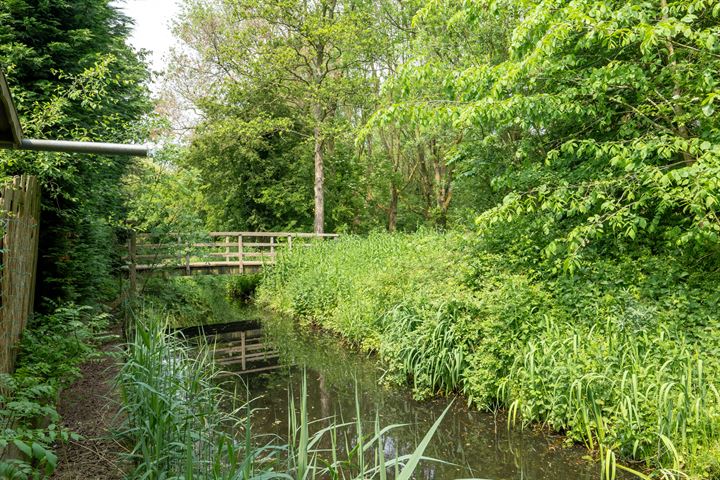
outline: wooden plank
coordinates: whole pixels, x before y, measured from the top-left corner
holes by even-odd
[[[0,219],[3,223],[3,231],[0,240],[2,270],[0,270],[0,373],[12,373],[19,338],[33,312],[35,290],[39,234],[40,188],[36,178],[32,176],[21,175],[0,186]]]
[[[214,360],[216,363],[221,365],[236,364],[240,363],[242,370],[247,371],[247,363],[252,362],[272,360],[276,359],[280,357],[279,353],[273,352],[261,357],[256,357],[251,360],[246,358],[245,364],[243,368],[242,358],[234,357],[223,358]]]
[[[273,365],[252,369],[247,370],[239,372],[220,372],[219,375],[226,376],[242,374],[242,375],[247,374],[259,373],[272,370],[274,370],[284,367],[279,364],[277,365]],[[230,365],[233,363],[226,363],[223,365]]]
[[[264,331],[260,328],[256,329],[246,330],[238,330],[238,331],[219,334],[213,335],[208,336],[209,339],[216,339],[221,336],[223,340],[230,338],[240,338],[240,333],[244,331],[247,338],[262,338],[263,332]]]
[[[334,238],[339,236],[339,234],[320,234],[301,232],[296,233],[290,232],[209,232],[207,235],[211,237],[234,236],[242,235],[248,237],[285,237],[290,235],[292,236],[304,238],[311,238],[315,237],[320,238]]]
[[[243,351],[247,353],[251,352],[264,351],[268,351],[268,344],[259,343],[249,344],[246,339],[245,345],[237,345],[232,347],[214,348],[213,353],[217,355],[220,354],[225,355],[237,353]]]
[[[130,294],[133,298],[137,289],[137,272],[136,268],[138,255],[137,257],[136,252],[136,235],[134,231],[131,231],[128,241],[129,261],[129,282]]]

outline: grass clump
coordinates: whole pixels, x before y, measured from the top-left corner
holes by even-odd
[[[153,310],[145,310],[134,326],[126,358],[118,379],[122,394],[123,412],[127,419],[127,427],[123,435],[133,446],[130,455],[135,466],[130,478],[212,478],[219,479],[252,478],[256,451],[249,441],[249,428],[246,421],[247,410],[226,407],[233,400],[215,381],[216,374],[207,347],[194,350],[180,339],[166,332],[167,320]]]
[[[460,392],[482,409],[506,408],[517,421],[541,423],[603,454],[604,462],[614,464],[614,456],[639,462],[638,467],[674,477],[719,478],[720,402],[717,386],[720,381],[720,324],[717,273],[690,269],[676,258],[647,254],[599,259],[572,274],[554,272],[507,253],[490,253],[459,235],[424,232],[413,235],[376,234],[364,239],[347,237],[282,257],[259,289],[259,300],[272,308],[338,334],[360,348],[377,352],[387,368],[387,379],[411,385],[416,396]]]

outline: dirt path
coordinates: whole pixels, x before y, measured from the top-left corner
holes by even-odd
[[[58,411],[61,416],[63,425],[82,436],[79,441],[71,441],[58,449],[58,469],[51,478],[60,480],[101,479],[117,480],[125,478],[127,467],[121,456],[124,447],[112,438],[112,433],[121,425],[118,415],[119,405],[119,395],[114,389],[113,383],[119,369],[118,362],[113,353],[119,352],[119,341],[106,344],[102,348],[104,355],[100,358],[86,362],[81,367],[82,377],[70,387],[62,392],[58,406]]]

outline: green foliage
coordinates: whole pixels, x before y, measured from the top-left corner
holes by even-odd
[[[57,465],[57,457],[53,451],[58,442],[65,442],[72,438],[77,440],[78,436],[61,425],[59,416],[54,406],[60,389],[72,383],[79,375],[79,365],[98,353],[94,345],[103,338],[98,335],[107,327],[108,319],[106,315],[98,315],[88,308],[70,304],[57,308],[52,314],[36,316],[28,327],[22,339],[15,372],[11,375],[0,375],[0,416],[2,429],[0,433],[0,452],[14,447],[21,454],[20,459],[0,461],[0,477],[15,479],[44,478],[52,473]]]
[[[717,41],[720,12],[714,2],[683,0],[658,2],[533,1],[523,2],[478,0],[470,2],[431,1],[414,20],[421,32],[436,33],[438,24],[480,35],[499,22],[507,36],[507,58],[474,55],[433,63],[422,42],[404,70],[388,84],[395,103],[377,114],[375,124],[416,122],[431,128],[442,121],[465,134],[457,150],[457,159],[503,199],[478,217],[480,233],[492,240],[515,228],[515,236],[528,235],[529,258],[541,254],[566,271],[574,271],[597,250],[645,247],[703,255],[716,262],[718,250],[718,160],[720,156],[720,137],[714,104],[718,93],[717,71],[720,67]],[[443,45],[453,41],[440,36]]]
[[[141,301],[147,307],[166,314],[171,327],[176,328],[216,323],[257,320],[262,314],[244,303],[244,295],[251,295],[257,281],[250,275],[248,279],[227,275],[198,275],[196,276],[156,276],[147,278],[141,288],[142,297]]]
[[[261,276],[257,274],[244,274],[242,275],[233,276],[225,283],[225,292],[227,297],[232,300],[238,300],[243,302],[247,302],[251,300],[261,280]]]
[[[285,256],[267,274],[258,294],[260,301],[273,308],[339,334],[364,349],[376,351],[387,368],[386,380],[412,384],[415,396],[459,392],[482,408],[508,407],[512,418],[541,423],[591,447],[623,458],[644,461],[648,467],[684,471],[697,478],[714,478],[718,465],[709,452],[716,452],[720,436],[719,362],[717,273],[696,270],[689,273],[685,265],[673,257],[646,256],[597,261],[576,275],[555,275],[531,269],[521,258],[485,253],[484,242],[471,243],[455,234],[424,233],[416,235],[373,235],[366,239],[347,237]]]
[[[7,75],[26,137],[125,142],[143,141],[146,128],[139,121],[151,110],[146,85],[149,75],[140,55],[125,44],[130,30],[130,20],[107,0],[29,2],[21,0],[0,3],[0,62]],[[120,180],[129,162],[129,158],[13,151],[0,151],[0,170],[4,175],[25,174],[37,175],[43,189],[40,270],[38,299],[59,297],[90,302],[109,296],[114,286],[109,274],[117,258],[110,252],[115,251],[114,223],[120,215]]]
[[[162,235],[174,232],[199,232],[205,228],[207,216],[205,198],[197,171],[176,166],[185,151],[178,146],[166,146],[157,152],[152,159],[137,160],[129,169],[123,178],[122,200],[123,198],[124,221],[128,227],[136,231]]]

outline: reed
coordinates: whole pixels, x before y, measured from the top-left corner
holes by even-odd
[[[206,478],[221,479],[252,478],[256,473],[256,459],[270,460],[281,451],[274,446],[255,447],[250,440],[250,429],[248,421],[251,411],[248,403],[235,407],[229,407],[237,399],[219,386],[208,347],[191,348],[180,339],[165,332],[166,319],[151,311],[144,311],[137,319],[127,351],[127,357],[118,378],[122,393],[123,413],[127,420],[123,435],[133,446],[129,455],[135,467],[130,477],[151,479],[172,478]]]
[[[353,480],[386,479],[389,471],[394,473],[393,478],[399,480],[410,479],[422,461],[440,461],[423,455],[426,449],[451,406],[452,401],[438,418],[412,453],[387,459],[385,452],[385,437],[393,430],[404,426],[397,424],[381,427],[377,413],[371,430],[366,433],[357,388],[355,394],[355,413],[353,421],[345,422],[330,418],[312,422],[308,420],[306,376],[302,377],[299,407],[295,402],[292,390],[289,399],[289,439],[288,471],[294,479],[344,479]],[[324,425],[313,432],[309,430],[315,425]],[[343,443],[339,443],[338,437],[342,437]]]

